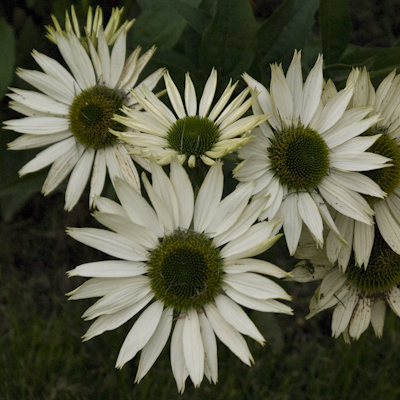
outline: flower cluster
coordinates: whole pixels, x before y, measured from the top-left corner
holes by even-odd
[[[271,64],[271,80],[268,88],[245,72],[243,77],[244,90],[234,95],[237,83],[230,82],[217,98],[217,71],[213,68],[199,98],[189,72],[182,95],[166,69],[158,69],[139,83],[139,77],[156,50],[154,46],[140,57],[140,46],[126,58],[126,36],[134,21],[121,22],[122,9],[114,9],[105,28],[101,9],[89,10],[83,37],[74,8],[66,16],[64,30],[53,16],[54,27],[47,27],[49,39],[57,46],[66,65],[34,50],[32,54],[42,71],[18,70],[17,75],[39,91],[10,88],[10,107],[25,117],[4,122],[6,128],[23,134],[8,145],[12,151],[47,146],[20,170],[20,176],[51,166],[41,191],[47,196],[69,175],[65,196],[65,210],[73,210],[89,182],[89,208],[94,208],[94,218],[106,228],[67,228],[68,235],[116,259],[83,264],[69,271],[67,275],[90,278],[68,295],[71,300],[99,298],[82,316],[87,320],[95,320],[83,337],[85,341],[134,319],[133,325],[121,347],[116,363],[118,369],[141,352],[136,382],[140,381],[154,364],[171,335],[170,350],[171,367],[179,391],[183,393],[187,376],[199,387],[205,375],[212,384],[218,381],[217,338],[248,366],[254,362],[243,334],[262,344],[266,341],[244,309],[292,315],[292,309],[280,301],[292,298],[274,279],[286,278],[301,282],[323,280],[311,301],[309,317],[333,306],[332,335],[358,339],[371,322],[377,336],[382,337],[386,303],[400,316],[400,75],[390,73],[375,91],[366,69],[353,69],[341,91],[323,77],[323,58],[321,54],[305,80],[302,75],[301,52],[296,50],[286,75],[281,65]],[[263,255],[283,234],[290,254],[302,260],[291,274],[265,260]],[[222,162],[227,155],[237,163],[233,173],[237,187],[227,191]],[[108,176],[119,202],[101,196]],[[163,78],[166,90],[154,94],[154,90]],[[144,170],[139,177],[136,163]]]

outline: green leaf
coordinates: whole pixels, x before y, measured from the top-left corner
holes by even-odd
[[[15,40],[13,30],[8,24],[4,18],[0,18],[0,82],[0,101],[3,97],[7,90],[7,88],[10,84],[13,76],[15,59]]]
[[[322,44],[324,59],[326,65],[332,64],[338,60],[348,45],[350,37],[350,33],[352,26],[349,13],[348,0],[320,0],[320,6],[319,13],[321,30]]]
[[[152,0],[151,5],[147,5],[137,19],[132,30],[132,39],[135,46],[140,45],[148,48],[155,44],[158,48],[173,48],[180,38],[187,23],[185,19],[174,9],[167,3],[162,0]],[[184,0],[184,3],[194,7],[199,6],[200,0]],[[141,0],[140,5],[143,5]]]
[[[257,38],[257,51],[262,58],[260,68],[269,77],[269,64],[276,62],[282,63],[285,68],[290,64],[295,49],[301,50],[310,36],[314,21],[315,14],[318,8],[318,0],[286,0],[261,26],[258,31]]]
[[[382,79],[394,69],[400,70],[400,47],[395,47],[389,48],[375,47],[367,48],[353,45],[349,45],[339,61],[344,64],[361,67],[365,65],[370,72],[372,82],[375,85],[379,84]]]
[[[0,203],[2,214],[2,216],[6,221],[11,219],[31,197],[35,193],[40,191],[48,171],[47,170],[41,171],[26,175],[21,178],[16,178],[0,188]]]
[[[164,0],[164,2],[170,6],[184,18],[193,29],[197,32],[202,35],[209,24],[211,23],[212,17],[209,13],[187,4],[183,1],[179,0]]]
[[[250,5],[247,0],[217,0],[215,13],[211,23],[204,32],[199,51],[199,62],[203,72],[208,73],[214,67],[224,75],[229,75],[233,77],[242,73],[248,69],[251,65],[255,55],[256,35],[257,25]]]

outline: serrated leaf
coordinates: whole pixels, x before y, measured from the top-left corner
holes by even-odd
[[[244,0],[218,0],[216,6],[215,14],[210,24],[205,31],[201,43],[199,51],[199,63],[204,73],[209,73],[214,66],[223,75],[228,75],[234,77],[246,71],[251,65],[255,55],[256,35],[257,25],[252,10],[248,1]]]
[[[1,53],[0,62],[0,101],[3,97],[7,90],[7,88],[10,84],[13,76],[15,59],[15,41],[13,29],[11,27],[4,18],[0,18],[0,55]]]
[[[147,5],[137,19],[132,30],[132,39],[135,45],[141,45],[148,48],[155,44],[158,48],[173,48],[180,38],[187,23],[185,19],[173,8],[168,3],[161,0],[151,0],[151,6]],[[200,0],[183,0],[186,4],[196,8],[199,4]]]
[[[301,50],[309,38],[314,24],[314,18],[319,4],[319,0],[286,0],[260,27],[257,34],[257,51],[262,58],[260,68],[264,71],[269,71],[269,64],[277,62],[282,63],[285,69],[289,65],[295,49]]]
[[[349,13],[348,0],[320,0],[320,6],[319,13],[321,30],[322,44],[324,59],[326,65],[332,64],[338,60],[346,48],[349,42],[351,27],[352,27]]]

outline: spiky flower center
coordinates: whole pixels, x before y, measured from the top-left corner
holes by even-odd
[[[180,154],[184,154],[188,156],[194,155],[197,157],[212,149],[212,148],[217,141],[220,135],[220,131],[217,125],[207,118],[203,118],[196,116],[190,116],[177,120],[169,129],[166,137],[172,149],[176,150]]]
[[[349,281],[355,285],[359,290],[365,292],[366,294],[383,293],[400,284],[400,255],[396,253],[389,247],[380,234],[378,229],[375,229],[375,238],[373,247],[368,265],[365,270],[355,265],[354,255],[351,258],[345,273]]]
[[[117,141],[116,137],[109,132],[110,128],[114,130],[123,130],[123,126],[119,123],[111,119],[116,114],[121,114],[119,110],[123,104],[123,98],[118,91],[102,86],[95,86],[84,90],[76,96],[71,105],[69,111],[69,120],[70,128],[74,136],[83,146],[98,149],[107,147],[112,145]]]
[[[390,164],[394,164],[392,166],[364,172],[363,173],[370,178],[381,187],[381,189],[389,195],[393,192],[400,182],[400,150],[399,146],[394,139],[393,139],[384,131],[378,128],[379,129],[371,129],[364,133],[364,136],[369,136],[382,133],[382,136],[366,151],[387,157],[391,159]],[[379,201],[380,199],[372,197],[368,197],[369,202]]]
[[[151,287],[157,298],[163,301],[166,306],[173,306],[175,310],[182,311],[193,309],[197,310],[214,299],[218,295],[222,281],[222,260],[220,256],[220,250],[213,245],[211,239],[204,235],[190,230],[178,230],[165,237],[152,252],[148,262],[150,283]]]
[[[329,148],[321,136],[311,128],[300,125],[296,127],[291,126],[280,131],[275,131],[275,136],[271,141],[271,145],[267,150],[271,161],[272,167],[282,184],[286,184],[289,189],[309,191],[314,190],[327,174],[329,169]]]

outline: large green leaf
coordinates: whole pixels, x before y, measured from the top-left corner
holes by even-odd
[[[3,98],[8,86],[10,85],[13,75],[15,59],[15,40],[13,30],[8,24],[4,18],[0,18],[0,85],[0,100]]]
[[[187,22],[179,13],[166,2],[162,0],[152,0],[150,5],[145,2],[140,0],[140,4],[144,9],[137,19],[132,30],[132,38],[134,45],[141,45],[148,48],[154,44],[161,48],[171,48],[175,46],[182,34]],[[185,3],[193,7],[197,7],[201,0],[184,0]]]
[[[289,65],[295,49],[301,50],[309,38],[314,24],[315,14],[318,8],[319,0],[286,0],[259,28],[257,36],[257,51],[263,59],[259,66],[267,78],[269,75],[269,64],[275,62],[282,63],[285,68]]]
[[[188,4],[181,0],[163,0],[168,4],[185,19],[188,23],[194,30],[200,34],[203,34],[205,30],[212,20],[212,16],[207,12],[192,6]]]
[[[201,43],[199,53],[199,62],[202,69],[205,73],[210,71],[212,67],[216,68],[224,75],[229,75],[234,77],[246,71],[251,65],[255,55],[256,33],[257,25],[250,5],[247,0],[217,0],[215,13],[211,23],[205,31]]]
[[[322,44],[324,59],[326,65],[332,64],[338,60],[347,46],[350,38],[351,22],[349,13],[348,0],[320,0],[320,6],[319,13],[321,30]]]

